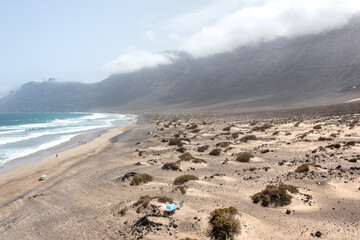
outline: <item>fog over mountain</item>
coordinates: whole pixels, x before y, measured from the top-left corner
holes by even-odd
[[[239,47],[234,50],[205,57],[198,58],[184,52],[170,51],[156,54],[159,60],[171,56],[172,63],[165,62],[156,67],[150,65],[146,68],[127,73],[116,73],[101,82],[89,84],[75,83],[62,83],[54,81],[47,81],[42,83],[32,82],[25,84],[19,89],[0,100],[0,111],[89,111],[108,110],[137,111],[152,111],[194,109],[228,109],[237,108],[244,109],[270,107],[286,107],[324,104],[341,102],[360,97],[360,47],[358,39],[360,39],[360,17],[355,17],[348,24],[341,27],[319,33],[290,38],[283,37]],[[111,64],[106,67],[112,68]]]

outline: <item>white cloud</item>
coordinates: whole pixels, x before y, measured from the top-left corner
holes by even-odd
[[[200,30],[186,39],[180,48],[195,56],[205,56],[233,50],[238,47],[262,41],[267,41],[272,40],[278,37],[292,37],[310,34],[315,34],[325,30],[341,26],[347,23],[350,17],[354,14],[360,11],[360,1],[356,0],[265,0],[261,1],[253,1],[256,3],[250,6],[248,1],[238,9],[219,18],[215,22],[204,25]]]
[[[146,39],[150,41],[154,41],[156,37],[155,31],[154,33],[152,30],[149,30],[145,32],[144,35]]]
[[[145,68],[152,68],[157,67],[161,65],[171,64],[174,60],[178,59],[176,55],[169,53],[152,53],[141,51],[137,51],[139,52],[134,52],[130,54],[125,54],[121,56],[115,60],[108,63],[102,66],[102,70],[108,74],[121,73],[127,73],[136,71]]]

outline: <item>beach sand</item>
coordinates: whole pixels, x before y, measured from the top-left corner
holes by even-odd
[[[358,108],[344,112],[342,107],[339,111],[320,110],[288,111],[269,113],[248,113],[161,114],[146,115],[146,121],[123,128],[112,130],[91,142],[59,154],[58,158],[52,156],[40,162],[18,168],[0,175],[0,239],[180,239],[188,237],[198,239],[210,239],[209,215],[214,209],[232,206],[239,210],[236,218],[240,221],[241,231],[234,239],[313,239],[317,231],[321,232],[321,239],[359,239],[360,209],[360,133]],[[251,196],[264,189],[267,185],[280,183],[290,184],[298,187],[299,193],[294,194],[290,205],[279,207],[263,207],[252,202]],[[163,163],[178,161],[181,154],[176,145],[170,146],[168,142],[176,137],[181,140],[185,149],[195,157],[207,161],[200,163],[182,161],[178,163],[181,171],[162,170]],[[171,197],[175,203],[184,201],[184,207],[170,215],[158,210],[159,196]],[[122,180],[130,172],[151,174],[153,181],[135,186],[130,185],[131,178]],[[173,183],[174,179],[185,174],[194,175],[200,179],[185,183],[186,194],[182,194]],[[237,162],[236,157],[243,152],[250,152],[255,156],[248,162]],[[310,172],[294,173],[297,166],[311,162]],[[247,135],[255,135],[258,139],[245,142],[240,139]],[[223,149],[218,157],[208,153],[215,148]],[[253,129],[271,123],[271,128],[262,131]],[[43,174],[49,175],[45,181],[39,182],[38,177]],[[146,196],[144,205],[137,203],[141,196]],[[198,147],[209,145],[207,150],[199,152]],[[222,146],[216,147],[220,142],[228,142]],[[340,144],[339,149],[333,144]],[[223,130],[230,126],[229,131]]]

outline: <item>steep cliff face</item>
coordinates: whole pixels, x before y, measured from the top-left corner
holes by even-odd
[[[141,110],[174,109],[184,109],[205,107],[210,109],[225,108],[248,108],[270,106],[315,105],[319,103],[342,101],[360,95],[360,46],[357,41],[360,37],[360,18],[355,18],[352,22],[344,27],[316,35],[312,35],[291,39],[278,39],[274,41],[240,48],[235,51],[204,58],[192,58],[184,54],[173,64],[151,69],[145,69],[133,73],[113,75],[101,82],[93,84],[69,83],[60,83],[49,81],[42,83],[29,83],[24,85],[17,91],[0,100],[0,111],[84,111],[98,109]]]

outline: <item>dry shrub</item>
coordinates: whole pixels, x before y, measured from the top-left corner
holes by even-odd
[[[209,222],[211,226],[211,236],[215,239],[225,240],[230,239],[234,239],[234,237],[240,233],[241,228],[239,220],[235,218],[238,212],[237,208],[232,207],[228,207],[230,208],[223,208],[217,209],[211,212],[210,215],[210,220]]]
[[[273,185],[267,185],[265,189],[258,193],[252,196],[253,203],[260,203],[264,207],[270,206],[271,205],[276,207],[279,206],[285,206],[290,204],[291,202],[292,196],[287,192],[294,193],[298,193],[298,188],[291,185],[289,185],[281,184],[277,186]]]

